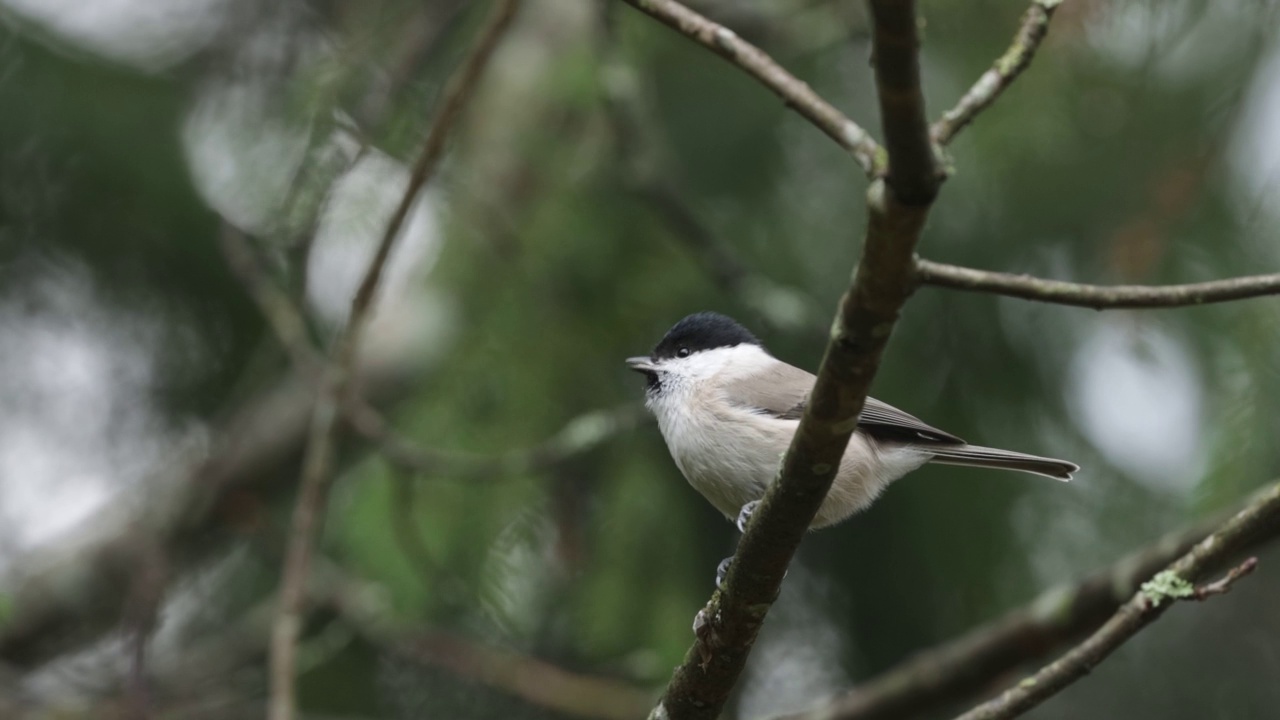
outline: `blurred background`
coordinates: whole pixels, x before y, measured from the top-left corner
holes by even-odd
[[[363,354],[362,382],[402,435],[424,449],[414,470],[348,435],[332,490],[301,648],[300,707],[312,718],[622,718],[644,713],[691,642],[690,624],[737,532],[685,483],[641,406],[643,380],[623,367],[684,314],[709,308],[739,317],[785,361],[815,369],[833,310],[860,249],[865,179],[847,154],[730,65],[617,1],[528,0],[500,47],[434,181],[403,231]],[[295,374],[225,250],[247,250],[265,282],[298,300],[316,343],[329,342],[403,187],[443,86],[482,22],[488,3],[324,0],[0,0],[0,716],[233,718],[262,716],[267,637],[312,389]],[[800,710],[1187,524],[1233,507],[1280,470],[1280,299],[1190,309],[1103,313],[924,288],[910,300],[875,385],[876,396],[972,441],[1071,459],[1084,468],[1071,485],[969,469],[928,467],[896,485],[868,512],[806,539],[727,714],[747,719]],[[1072,0],[1063,5],[1031,70],[953,144],[954,164],[920,249],[926,258],[1100,284],[1191,282],[1280,269],[1280,4],[1263,0]],[[1280,707],[1280,554],[1272,550],[1231,595],[1175,611],[1030,717],[1259,718]],[[705,0],[692,5],[755,43],[877,135],[866,7],[847,0]],[[1017,0],[923,1],[925,89],[933,116],[948,108],[1008,45],[1025,5]]]

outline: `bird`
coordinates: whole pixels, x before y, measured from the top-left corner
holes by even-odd
[[[627,366],[645,377],[645,405],[654,414],[673,461],[690,484],[741,530],[777,473],[780,461],[793,439],[815,383],[815,375],[773,357],[756,336],[731,317],[715,312],[699,312],[680,319],[647,356],[627,358]],[[1020,471],[1068,482],[1080,467],[1069,461],[974,445],[888,404],[868,397],[829,491],[809,529],[831,526],[870,506],[890,483],[928,463]]]

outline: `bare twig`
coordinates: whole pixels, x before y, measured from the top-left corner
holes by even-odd
[[[296,702],[294,687],[297,641],[300,630],[312,549],[324,509],[333,451],[333,441],[342,407],[355,392],[351,381],[362,336],[385,265],[406,218],[419,193],[433,173],[443,152],[445,140],[471,96],[497,43],[514,16],[520,0],[499,0],[458,73],[451,79],[438,114],[428,132],[426,142],[413,167],[408,184],[353,299],[347,325],[335,342],[335,362],[327,367],[315,409],[282,574],[280,603],[271,634],[269,720],[294,720]]]
[[[1257,557],[1250,557],[1240,564],[1233,568],[1224,576],[1216,581],[1196,587],[1191,599],[1203,601],[1214,595],[1226,594],[1237,580],[1251,573],[1256,569],[1258,562]]]
[[[309,574],[312,551],[325,505],[341,387],[338,373],[330,371],[319,389],[316,404],[312,414],[301,477],[301,484],[290,527],[281,582],[281,596],[272,626],[269,665],[270,693],[268,703],[269,720],[292,720],[295,712],[294,680],[298,640],[302,626],[306,580]]]
[[[931,135],[934,142],[943,146],[949,144],[960,131],[998,98],[1029,65],[1047,33],[1050,19],[1062,0],[1033,0],[1023,16],[1017,32],[1010,46],[962,97],[954,108],[948,111],[931,126]]]
[[[309,335],[305,317],[289,294],[269,277],[266,270],[245,235],[231,225],[224,223],[219,238],[223,253],[231,270],[252,298],[293,364],[302,372],[318,377],[323,371],[325,359],[315,348]]]
[[[1254,563],[1247,561],[1222,579],[1198,591],[1191,583],[1263,538],[1271,538],[1280,533],[1280,482],[1266,490],[1245,508],[1140,589],[1110,620],[1083,642],[1055,661],[994,699],[976,707],[960,716],[958,720],[1002,720],[1015,717],[1038,705],[1082,677],[1131,637],[1160,616],[1179,599],[1197,599],[1223,590],[1232,582],[1252,570]]]
[[[862,256],[851,288],[843,295],[811,398],[776,480],[769,489],[748,526],[724,582],[701,613],[697,637],[650,717],[676,720],[717,718],[742,669],[766,613],[775,599],[789,561],[827,493],[856,423],[894,324],[912,286],[912,257],[939,180],[927,134],[916,53],[918,41],[914,3],[900,0],[872,0],[877,85],[890,145],[901,150],[889,155],[889,182],[877,179],[868,191],[868,224]]]
[[[779,717],[774,720],[881,720],[914,716],[965,698],[988,686],[992,680],[1098,627],[1148,579],[1173,562],[1218,528],[1228,516],[1214,517],[1168,535],[1075,583],[1047,590],[1031,602],[986,625],[980,626],[953,640],[919,654],[855,687],[852,691],[810,711]]]
[[[919,284],[1003,295],[1035,301],[1091,308],[1098,310],[1126,308],[1165,308],[1216,303],[1280,294],[1280,273],[1233,278],[1208,282],[1163,286],[1130,285],[1100,286],[1051,280],[1028,276],[979,270],[944,264],[917,258],[916,263],[916,279]]]
[[[785,102],[788,107],[794,110],[852,154],[869,177],[878,177],[884,170],[884,160],[880,146],[865,130],[813,91],[807,84],[793,76],[759,48],[743,40],[733,31],[710,20],[674,0],[623,0],[629,4],[718,54],[756,79]]]

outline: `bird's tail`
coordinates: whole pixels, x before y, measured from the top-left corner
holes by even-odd
[[[933,455],[931,461],[942,464],[1021,471],[1053,478],[1062,481],[1069,481],[1073,473],[1080,469],[1076,464],[1062,460],[1037,456],[1011,451],[965,444],[952,446],[931,446],[926,449]]]

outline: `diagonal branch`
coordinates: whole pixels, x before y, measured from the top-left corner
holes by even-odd
[[[902,153],[889,156],[890,183],[877,179],[868,191],[868,223],[861,261],[850,289],[842,297],[812,396],[778,475],[752,517],[723,583],[699,615],[695,640],[650,718],[710,720],[717,717],[741,673],[764,617],[776,597],[792,555],[827,494],[856,423],[889,336],[912,287],[912,260],[938,181],[927,136],[920,90],[914,3],[897,0],[873,0],[877,84],[886,125],[904,123],[889,134]]]
[[[1034,0],[1023,16],[1017,32],[1010,46],[962,97],[954,108],[947,112],[931,126],[931,135],[935,143],[942,146],[949,144],[959,132],[995,101],[1030,64],[1036,52],[1047,34],[1050,20],[1062,0]]]
[[[327,367],[312,419],[298,495],[290,529],[281,583],[281,596],[271,636],[269,720],[292,720],[295,714],[294,678],[296,670],[296,647],[300,630],[313,544],[324,512],[334,440],[342,407],[354,393],[353,375],[361,339],[387,259],[418,193],[435,171],[443,151],[445,140],[468,102],[495,47],[514,16],[520,0],[499,0],[458,73],[448,83],[439,113],[432,124],[423,149],[413,167],[407,187],[385,231],[352,302],[348,323],[335,342],[335,362]]]
[[[878,177],[884,169],[882,149],[866,131],[817,94],[804,82],[793,76],[763,51],[742,39],[731,30],[712,21],[674,0],[623,0],[630,5],[713,51],[753,77],[779,97],[791,108],[851,153],[869,177]]]
[[[1098,310],[1126,308],[1165,308],[1216,303],[1280,294],[1280,273],[1240,277],[1208,282],[1163,286],[1126,285],[1102,286],[1050,280],[1029,276],[978,270],[916,258],[916,279],[919,284],[969,291],[990,293],[1043,302],[1091,308]]]
[[[1201,599],[1251,570],[1252,563],[1247,561],[1222,580],[1199,590],[1191,584],[1262,538],[1271,538],[1280,533],[1280,482],[1267,489],[1245,508],[1140,589],[1109,621],[1087,639],[1057,660],[994,699],[976,707],[961,716],[957,720],[1003,720],[1016,717],[1045,701],[1085,675],[1141,629],[1160,617],[1178,599]]]
[[[774,720],[881,720],[914,716],[967,697],[988,686],[996,678],[1100,626],[1147,580],[1189,551],[1224,522],[1225,516],[1206,520],[1166,536],[1071,585],[1049,589],[1030,603],[948,642],[921,653],[861,684],[845,695],[810,711],[779,717]],[[1248,551],[1270,538],[1258,537]]]

